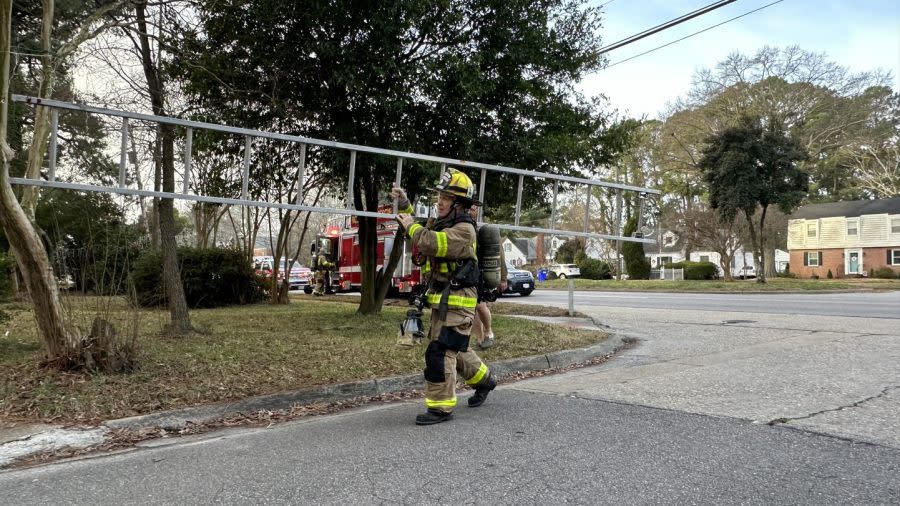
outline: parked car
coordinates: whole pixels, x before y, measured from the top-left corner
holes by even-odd
[[[310,269],[295,262],[290,270],[288,277],[290,290],[298,290],[309,284],[312,275]],[[269,256],[264,257],[254,257],[254,267],[258,275],[267,276],[271,275],[273,262],[273,258]],[[279,279],[284,279],[284,274],[287,269],[288,259],[282,259],[279,271]]]
[[[747,279],[756,277],[755,267],[751,265],[745,265],[741,267],[733,269],[733,273],[732,274],[734,278]]]
[[[579,267],[575,264],[551,264],[549,267],[549,272],[559,278],[562,279],[580,277],[580,271]]]
[[[298,290],[309,284],[312,276],[311,269],[307,267],[305,267],[298,263],[294,263],[290,271],[289,277],[290,289],[293,290]],[[282,269],[286,268],[285,264],[282,264]]]
[[[502,294],[517,293],[523,296],[527,296],[531,294],[535,287],[535,282],[534,277],[531,272],[525,270],[517,269],[507,262],[507,289]]]

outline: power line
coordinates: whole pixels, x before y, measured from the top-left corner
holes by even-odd
[[[686,39],[705,32],[717,27],[759,11],[772,6],[785,0],[777,0],[768,4],[740,15],[711,26],[683,37],[657,47],[611,64],[605,67],[606,69],[631,60],[669,46]]]
[[[598,6],[598,8],[602,8],[607,5],[611,3],[616,0],[609,0]]]
[[[679,24],[727,5],[737,0],[720,0],[696,10],[631,36],[599,49],[598,53],[602,54],[635,42],[646,37],[667,29]]]

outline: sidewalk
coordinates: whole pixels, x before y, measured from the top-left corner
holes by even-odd
[[[173,432],[185,427],[201,425],[228,418],[260,412],[286,410],[307,405],[354,400],[370,401],[385,395],[421,389],[423,385],[422,375],[417,373],[408,375],[337,384],[253,397],[234,402],[198,406],[107,421],[97,427],[70,427],[40,423],[0,424],[0,469],[20,459],[36,454],[68,448],[87,448],[103,443],[113,430],[144,431],[155,429]],[[612,355],[627,346],[629,338],[611,333],[605,341],[588,347],[489,363],[491,368],[500,380],[529,373],[562,369]],[[579,329],[606,330],[589,318],[557,317],[520,317]]]

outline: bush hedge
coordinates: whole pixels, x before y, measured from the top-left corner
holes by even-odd
[[[897,273],[896,273],[889,267],[884,267],[876,268],[871,271],[870,277],[881,279],[893,279],[898,277]]]
[[[192,308],[208,308],[257,302],[262,299],[263,293],[252,267],[241,253],[233,250],[217,248],[208,248],[204,249],[183,247],[178,249],[178,257],[181,264],[181,274],[188,306]],[[157,251],[149,251],[139,257],[131,273],[131,277],[135,290],[136,302],[143,306],[159,306],[165,304],[165,294],[162,282],[162,253]]]
[[[709,280],[717,278],[717,268],[715,264],[711,262],[703,262],[684,261],[680,262],[664,264],[664,268],[669,269],[673,268],[684,270],[684,280]]]
[[[582,278],[595,280],[612,279],[612,270],[607,262],[591,258],[582,258],[578,264]]]

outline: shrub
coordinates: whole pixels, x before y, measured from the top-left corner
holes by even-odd
[[[188,306],[192,308],[217,307],[229,305],[254,303],[262,299],[263,293],[251,265],[240,252],[218,248],[179,248],[178,254],[181,265],[181,274]],[[136,261],[131,276],[138,304],[145,306],[163,305],[166,301],[162,281],[162,254],[156,250],[144,254]]]
[[[884,267],[876,268],[871,271],[870,277],[882,279],[893,279],[899,276],[889,267]]]
[[[612,278],[612,271],[608,263],[600,260],[584,257],[578,264],[582,278],[589,279],[599,280]]]
[[[563,243],[557,250],[554,258],[555,262],[560,264],[573,263],[575,262],[579,252],[583,252],[584,246],[581,240],[577,239],[570,239]]]
[[[710,280],[716,278],[718,270],[715,264],[711,262],[704,262],[682,261],[683,262],[671,263],[664,265],[665,269],[676,268],[684,269],[684,280]]]
[[[833,279],[834,277],[833,273],[832,273],[831,269],[828,269],[826,277],[828,279]]]

